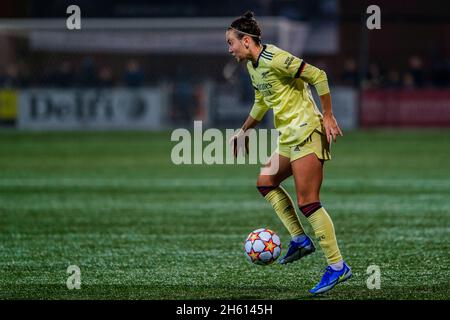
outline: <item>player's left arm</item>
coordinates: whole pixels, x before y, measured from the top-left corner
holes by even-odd
[[[336,138],[338,135],[343,136],[342,130],[340,128],[333,114],[332,109],[331,96],[329,92],[318,97],[320,97],[323,114],[323,123],[326,133],[328,143],[330,143],[332,139],[336,142]]]
[[[300,78],[304,81],[314,86],[320,98],[323,114],[323,122],[329,144],[333,138],[335,142],[338,135],[344,136],[333,114],[332,109],[331,97],[326,72],[310,64],[307,64],[304,60],[294,56],[286,52],[281,52],[275,56],[273,63],[274,69],[281,75],[296,78]]]
[[[333,114],[331,96],[326,73],[322,70],[310,64],[305,63],[303,59],[296,75],[303,80],[308,83],[314,86],[320,98],[322,108],[323,118],[323,123],[325,130],[327,139],[329,144],[333,139],[336,143],[336,138],[338,135],[343,136],[342,130],[340,128]]]

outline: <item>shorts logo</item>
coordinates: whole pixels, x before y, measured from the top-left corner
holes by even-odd
[[[298,144],[294,149],[294,151],[300,151],[300,147]]]

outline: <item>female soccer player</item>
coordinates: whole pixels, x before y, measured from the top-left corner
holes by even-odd
[[[292,237],[286,255],[281,258],[279,263],[284,264],[292,262],[315,252],[314,244],[305,233],[290,197],[280,184],[283,180],[293,175],[300,210],[311,224],[317,239],[327,259],[328,265],[320,282],[309,292],[316,294],[325,292],[351,277],[351,269],[343,260],[338,247],[332,220],[320,203],[319,194],[323,176],[323,165],[325,160],[330,160],[330,144],[339,135],[343,135],[332,112],[331,98],[326,73],[283,50],[273,45],[261,43],[261,31],[251,11],[231,23],[226,32],[226,40],[229,47],[228,51],[235,57],[238,62],[247,60],[247,67],[255,92],[255,101],[249,115],[239,132],[231,139],[236,157],[237,145],[243,142],[247,130],[256,126],[269,108],[273,108],[275,128],[281,133],[278,139],[278,147],[265,166],[271,168],[276,164],[279,170],[266,174],[260,173],[257,182],[257,189],[273,207]],[[312,97],[309,84],[314,86],[320,97],[323,114],[317,108]]]

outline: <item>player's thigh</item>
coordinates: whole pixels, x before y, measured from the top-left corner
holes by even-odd
[[[258,176],[257,185],[260,186],[278,185],[287,178],[292,175],[292,170],[290,160],[288,157],[283,156],[276,152],[271,155],[271,156],[265,165],[261,169],[260,175]]]
[[[320,160],[315,153],[311,153],[291,162],[292,172],[293,173],[297,196],[299,204],[305,204],[313,202],[320,201],[319,197],[323,176],[323,160]]]

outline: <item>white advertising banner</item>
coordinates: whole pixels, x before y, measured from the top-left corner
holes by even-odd
[[[352,88],[348,87],[335,87],[331,89],[333,112],[339,124],[342,129],[354,129],[358,127],[358,91]]]
[[[30,89],[20,91],[19,97],[18,128],[23,129],[49,130],[106,129],[130,129],[157,130],[162,128],[163,122],[163,105],[166,100],[162,90],[155,88],[146,88],[144,89],[72,89],[68,90],[58,89]]]

